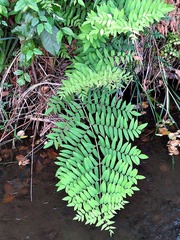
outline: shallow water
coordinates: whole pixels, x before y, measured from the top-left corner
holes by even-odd
[[[17,165],[11,164],[0,168],[0,182],[1,186],[0,191],[1,195],[0,212],[0,240],[23,240],[27,239],[38,240],[180,240],[180,156],[175,157],[175,161],[174,172],[172,169],[172,163],[171,158],[167,153],[165,143],[161,142],[161,137],[138,147],[149,156],[148,160],[143,161],[139,168],[139,172],[147,178],[140,181],[138,186],[141,190],[128,199],[130,203],[126,205],[124,210],[119,211],[115,218],[116,224],[115,234],[112,238],[105,232],[93,226],[86,225],[72,220],[74,216],[73,209],[66,207],[66,203],[61,200],[64,195],[63,193],[57,193],[55,187],[56,179],[54,178],[55,166],[50,166],[39,173],[34,174],[33,179],[33,202],[30,201],[29,192],[18,196],[10,203],[2,203],[4,191],[2,186],[8,181],[15,179],[21,179],[26,178],[26,170],[19,169]]]

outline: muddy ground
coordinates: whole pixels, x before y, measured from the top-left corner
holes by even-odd
[[[130,203],[126,205],[124,210],[119,211],[115,218],[116,224],[115,234],[112,238],[105,232],[93,226],[86,225],[72,220],[75,215],[72,208],[68,208],[62,200],[64,192],[57,193],[55,185],[58,180],[54,177],[56,169],[54,161],[50,161],[46,158],[42,159],[43,155],[35,154],[34,161],[39,164],[35,168],[32,180],[33,193],[30,197],[30,166],[23,167],[19,167],[16,161],[5,165],[0,164],[0,202],[0,240],[24,240],[28,239],[35,240],[128,240],[180,240],[180,156],[175,157],[174,171],[171,157],[168,154],[166,144],[167,137],[155,137],[149,141],[138,146],[143,152],[149,156],[149,159],[142,162],[139,168],[139,173],[147,177],[145,180],[141,180],[138,185],[141,190],[135,193],[132,198],[128,199]],[[32,203],[30,198],[32,196]]]

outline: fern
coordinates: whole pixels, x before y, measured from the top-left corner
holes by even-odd
[[[78,35],[77,46],[78,46],[73,63],[66,72],[66,80],[63,80],[63,85],[58,93],[62,96],[73,93],[81,93],[83,96],[90,88],[106,86],[110,89],[122,87],[123,84],[125,84],[132,79],[131,72],[135,63],[133,61],[133,56],[135,53],[135,49],[133,42],[137,35],[154,22],[160,20],[169,11],[173,9],[171,5],[166,4],[162,1],[158,0],[153,1],[151,0],[137,0],[116,1],[111,0],[106,3],[106,1],[95,1],[85,5],[85,7],[81,6],[81,10],[77,6],[77,13],[75,8],[67,10],[68,11],[64,17],[67,21],[68,24],[75,24],[74,18],[79,21],[78,24],[82,23],[81,27],[79,25],[81,31]],[[88,12],[87,17],[85,12],[87,7]],[[77,1],[70,1],[75,3]]]
[[[49,14],[53,13],[53,6],[54,0],[40,0],[41,8],[43,9]]]
[[[58,96],[52,97],[47,112],[60,113],[60,117],[63,121],[57,123],[51,134],[47,136],[49,140],[45,147],[53,145],[58,149],[61,147],[58,159],[56,163],[59,167],[57,171],[56,175],[59,180],[57,184],[58,191],[65,190],[67,196],[63,199],[67,202],[67,206],[73,207],[76,212],[75,220],[83,221],[87,224],[94,224],[101,227],[102,230],[107,230],[112,236],[114,228],[112,219],[118,210],[122,209],[127,202],[125,197],[133,195],[134,191],[140,190],[136,186],[138,180],[145,178],[139,174],[136,166],[140,164],[140,160],[148,158],[136,146],[132,146],[131,142],[138,138],[146,124],[138,125],[137,117],[141,115],[133,110],[135,106],[122,101],[122,99],[118,100],[114,89],[119,89],[133,79],[127,66],[132,64],[134,48],[133,43],[139,33],[156,21],[159,21],[167,12],[172,10],[172,7],[159,0],[147,0],[97,1],[85,3],[85,1],[71,0],[73,1],[62,1],[66,3],[63,7],[64,14],[66,14],[67,3],[75,7],[68,11],[68,15],[63,15],[66,20],[66,24],[78,27],[76,34],[78,36],[77,43],[78,48],[72,64],[66,72],[66,79],[63,80],[63,85],[58,92]],[[88,10],[86,16],[86,8],[88,4]],[[78,31],[79,26],[81,32]],[[82,11],[78,10],[80,7]]]
[[[96,68],[98,62],[103,60],[107,65],[109,61],[113,67],[116,65],[116,66],[120,66],[123,68],[125,62],[128,63],[132,63],[133,61],[133,54],[135,53],[135,49],[133,44],[132,43],[127,37],[122,35],[109,40],[104,44],[102,44],[100,49],[89,47],[84,53],[83,48],[83,46],[79,46],[76,52],[75,51],[76,55],[73,61],[73,63],[83,63],[87,66],[91,66],[91,68]]]
[[[106,86],[111,89],[119,88],[128,83],[132,78],[130,71],[126,71],[125,67],[128,63],[128,66],[132,66],[133,60],[133,54],[134,48],[131,43],[126,43],[122,36],[118,39],[113,39],[109,44],[103,44],[101,49],[96,49],[92,47],[85,52],[83,51],[83,47],[79,47],[76,52],[77,54],[74,58],[73,62],[66,71],[66,79],[61,81],[63,84],[59,91],[59,95],[63,96],[74,93],[78,93],[82,95],[87,93],[87,91],[95,86],[99,87]]]
[[[127,202],[125,197],[133,195],[134,191],[140,190],[136,187],[138,179],[142,179],[145,177],[138,175],[138,171],[133,165],[140,165],[140,160],[148,158],[136,146],[132,146],[130,142],[139,137],[142,130],[147,124],[138,125],[138,120],[135,118],[141,115],[133,110],[134,106],[125,102],[118,100],[114,92],[103,88],[88,92],[88,96],[83,98],[82,101],[75,101],[69,97],[63,102],[59,102],[59,112],[65,111],[59,115],[65,121],[56,123],[56,128],[54,128],[52,133],[48,135],[49,141],[48,146],[53,144],[58,148],[59,144],[61,148],[57,163],[59,167],[55,176],[60,180],[57,184],[58,191],[64,189],[67,194],[64,200],[68,202],[68,206],[74,207],[74,209],[77,213],[74,219],[80,221],[84,221],[88,224],[94,224],[102,229],[107,230],[112,236],[114,228],[112,219],[118,210],[122,209]],[[58,99],[55,99],[56,104]]]
[[[125,0],[124,4],[116,4],[116,1],[109,1],[106,5],[106,3],[97,6],[97,11],[91,11],[88,15],[86,19],[81,28],[81,33],[79,37],[84,43],[84,48],[85,50],[91,45],[96,48],[101,46],[101,43],[105,43],[107,39],[111,36],[115,37],[119,34],[125,33],[126,34],[130,34],[131,38],[134,40],[139,33],[156,21],[159,21],[167,13],[173,9],[172,5],[168,5],[163,2],[165,1],[157,0]],[[120,5],[123,8],[119,8]]]
[[[113,89],[123,87],[123,83],[127,83],[127,81],[131,79],[131,77],[129,73],[127,73],[116,66],[114,68],[113,66],[106,63],[102,60],[98,62],[98,63],[95,70],[87,66],[82,63],[78,63],[74,64],[74,69],[75,69],[72,73],[68,72],[66,72],[66,76],[68,77],[68,80],[63,80],[63,86],[60,88],[58,92],[61,97],[76,92],[82,95],[82,96],[87,94],[88,89],[92,88],[96,86],[97,87],[107,86],[109,89]],[[111,63],[113,61],[113,57],[112,59]],[[110,59],[109,61],[107,60],[110,64]]]
[[[61,5],[62,11],[62,16],[65,20],[64,24],[70,27],[77,27],[79,28],[85,20],[85,19],[87,16],[87,12],[91,11],[93,8],[93,3],[90,1],[86,2],[85,6],[84,3],[84,2],[80,4],[80,2],[74,1],[69,1],[61,0],[59,4]]]

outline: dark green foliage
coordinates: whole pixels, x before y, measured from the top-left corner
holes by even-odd
[[[140,160],[148,158],[135,146],[129,143],[139,136],[146,124],[138,125],[137,117],[141,115],[133,110],[134,106],[125,102],[120,99],[118,100],[116,95],[105,88],[89,91],[88,96],[80,100],[67,99],[63,102],[59,102],[59,111],[65,111],[59,116],[65,121],[56,123],[56,128],[54,128],[52,133],[48,135],[49,141],[48,146],[54,144],[57,148],[60,146],[59,160],[55,163],[59,166],[56,175],[59,180],[57,184],[58,191],[64,189],[68,196],[63,199],[68,202],[68,206],[72,206],[77,213],[74,219],[99,226],[103,229],[108,230],[112,235],[114,227],[112,219],[118,210],[122,209],[127,202],[125,197],[133,195],[134,191],[140,190],[136,187],[138,179],[142,179],[144,176],[138,175],[138,171],[134,166],[140,164]],[[54,99],[56,104],[58,99]]]
[[[167,44],[162,48],[161,53],[162,58],[163,58],[169,62],[169,64],[173,65],[172,64],[172,62],[173,62],[178,59],[180,59],[180,54],[179,50],[180,46],[180,38],[179,34],[173,33],[169,33],[167,37]]]
[[[74,8],[67,10],[68,14],[66,12],[67,7],[63,8],[66,14],[62,16],[66,19],[66,23],[71,25],[76,28],[77,46],[76,56],[70,69],[66,73],[67,79],[63,81],[63,85],[59,93],[62,96],[73,93],[86,94],[87,91],[95,86],[100,87],[106,86],[111,89],[121,87],[132,79],[131,74],[131,70],[135,63],[133,56],[136,55],[135,52],[134,42],[138,39],[138,35],[141,33],[153,23],[160,20],[167,12],[173,10],[172,6],[164,3],[164,1],[156,0],[132,0],[116,1],[110,0],[112,1],[93,1],[95,2],[69,1],[74,4]],[[74,20],[74,19],[78,20],[77,25]],[[77,6],[82,2],[81,6]],[[78,9],[82,9],[82,11],[78,11]]]
[[[69,80],[63,80],[63,85],[59,92],[61,96],[68,94],[75,93],[86,94],[89,89],[95,86],[99,87],[106,86],[111,89],[116,89],[122,87],[132,80],[132,77],[129,70],[133,67],[133,59],[134,47],[131,41],[127,41],[127,37],[123,36],[121,37],[116,37],[109,41],[105,44],[103,44],[101,48],[97,49],[92,47],[88,48],[84,53],[83,46],[79,47],[76,52],[76,55],[71,66],[66,71],[66,75]]]
[[[111,36],[115,37],[120,34],[124,33],[130,36],[133,41],[137,38],[137,35],[156,21],[159,21],[165,14],[173,9],[171,5],[166,5],[163,1],[157,0],[127,0],[122,4],[118,4],[118,1],[109,1],[98,6],[96,10],[89,12],[87,17],[81,28],[81,33],[79,37],[84,43],[84,48],[85,50],[91,45],[96,48],[101,46],[101,42],[105,43],[107,39]]]
[[[102,0],[94,1],[72,0],[62,0],[58,1],[54,0],[33,0],[29,1],[21,0],[16,0],[10,3],[6,0],[3,0],[0,9],[0,21],[1,25],[0,30],[0,37],[3,35],[4,29],[8,29],[9,33],[12,29],[13,36],[18,37],[21,42],[21,47],[20,66],[29,66],[35,55],[42,54],[42,52],[36,49],[43,47],[54,56],[60,56],[67,57],[69,52],[65,51],[65,44],[71,44],[72,39],[78,39],[78,44],[83,47],[83,51],[87,50],[90,46],[101,48],[103,44],[108,45],[107,41],[112,38],[119,38],[119,34],[124,34],[132,40],[136,38],[139,33],[156,21],[159,21],[167,12],[173,10],[172,6],[164,3],[164,1],[156,0],[135,0],[117,1],[113,0],[107,1]],[[9,27],[7,23],[9,17],[14,16],[14,22],[13,27]],[[27,49],[27,45],[31,45],[29,52]],[[127,54],[123,50],[121,54]]]

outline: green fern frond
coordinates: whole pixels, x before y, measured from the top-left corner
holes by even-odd
[[[56,173],[56,177],[60,180],[57,184],[58,191],[64,189],[67,195],[63,200],[67,201],[67,206],[72,206],[77,213],[74,219],[80,221],[86,221],[86,224],[94,224],[97,226],[101,226],[102,230],[107,230],[112,235],[114,228],[112,219],[118,210],[122,209],[127,202],[125,198],[133,195],[134,191],[140,190],[136,186],[138,180],[143,178],[133,166],[139,164],[141,159],[148,158],[135,145],[133,148],[129,140],[138,137],[145,125],[139,125],[135,117],[141,115],[134,111],[132,105],[117,99],[114,91],[104,88],[91,91],[82,99],[71,101],[69,97],[60,105],[65,114],[59,114],[62,120],[64,117],[64,122],[58,122],[52,133],[48,135],[49,141],[60,142],[61,147],[58,159],[56,163],[59,167]]]
[[[66,75],[68,79],[62,81],[63,85],[59,91],[59,94],[63,96],[73,93],[77,93],[86,94],[90,88],[106,86],[111,89],[122,87],[126,83],[132,79],[131,75],[124,70],[121,70],[119,66],[120,66],[121,58],[119,57],[115,57],[115,51],[108,52],[105,47],[102,51],[93,49],[89,49],[87,53],[76,56],[74,61],[70,68],[73,68],[73,71],[69,70],[66,71]]]
[[[79,46],[76,52],[76,55],[73,61],[74,64],[79,63],[83,63],[88,66],[91,66],[91,68],[95,68],[97,66],[97,62],[102,61],[106,61],[106,64],[114,65],[123,67],[125,63],[132,63],[133,61],[133,57],[132,57],[135,51],[134,45],[133,45],[131,41],[126,38],[128,37],[122,36],[120,37],[116,37],[111,40],[108,41],[104,44],[102,44],[100,49],[89,47],[84,53],[84,48]]]
[[[117,88],[131,80],[130,71],[134,65],[133,56],[135,53],[135,48],[132,41],[136,35],[137,35],[154,22],[159,20],[166,15],[165,14],[173,9],[171,5],[165,4],[162,0],[149,1],[144,0],[127,0],[120,3],[117,1],[109,1],[106,4],[104,0],[98,5],[94,8],[93,3],[85,6],[88,8],[88,15],[84,14],[85,8],[81,6],[82,9],[78,8],[78,12],[73,8],[69,9],[66,13],[65,19],[71,19],[75,18],[80,20],[82,17],[82,24],[80,28],[81,32],[78,37],[76,56],[72,64],[66,72],[67,80],[63,80],[63,85],[59,92],[60,96],[65,96],[66,94],[79,93],[85,95],[90,88],[106,86],[109,88]],[[126,69],[129,70],[129,74],[126,73]],[[71,24],[69,21],[67,25]]]
[[[41,8],[45,10],[48,14],[51,14],[53,11],[53,6],[54,0],[40,0]]]
[[[164,1],[158,0],[153,1],[151,0],[134,0],[118,1],[112,0],[107,2],[105,1],[97,1],[85,3],[80,4],[80,2],[74,0],[69,3],[75,7],[71,7],[70,8],[67,1],[61,1],[63,16],[66,25],[75,27],[78,36],[77,43],[77,50],[72,64],[66,72],[67,79],[63,81],[63,85],[59,92],[62,97],[72,93],[80,93],[84,96],[90,88],[106,86],[108,89],[121,87],[125,82],[133,80],[129,73],[134,67],[134,61],[133,56],[135,53],[135,48],[132,40],[141,32],[151,24],[165,16],[165,14],[173,9],[172,5],[165,4]],[[63,55],[65,49],[62,48],[61,53]],[[65,52],[64,56],[68,55]],[[128,75],[125,71],[128,70]],[[81,32],[79,33],[79,28]]]
[[[123,84],[132,79],[129,73],[127,73],[123,70],[117,67],[113,67],[113,68],[102,61],[99,61],[96,67],[96,70],[93,70],[89,67],[84,65],[85,64],[78,63],[74,65],[75,70],[71,73],[67,72],[66,75],[68,78],[68,80],[64,80],[62,81],[63,85],[59,90],[58,95],[63,96],[74,93],[78,93],[82,95],[85,95],[90,88],[106,86],[111,89],[113,89],[123,87]]]
[[[59,3],[60,6],[61,4],[62,16],[65,20],[64,24],[67,26],[72,27],[80,27],[85,20],[88,11],[92,11],[90,10],[93,9],[93,2],[90,1],[85,3],[84,5],[84,1],[80,0],[81,1],[73,0],[69,1],[61,0]]]
[[[87,17],[81,28],[81,33],[79,37],[84,43],[85,49],[87,49],[88,44],[93,46],[95,48],[100,48],[101,43],[105,43],[110,36],[116,37],[119,34],[125,33],[130,35],[133,40],[140,32],[143,32],[144,28],[146,28],[156,21],[158,21],[165,16],[168,12],[173,10],[173,6],[164,3],[164,1],[158,0],[153,0],[155,1],[149,0],[127,0],[124,5],[122,9],[119,8],[111,2],[106,4],[104,3],[97,7],[97,12],[93,11],[89,12]]]

